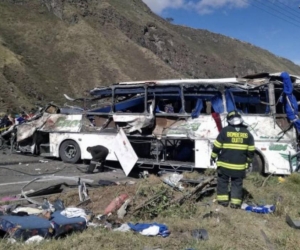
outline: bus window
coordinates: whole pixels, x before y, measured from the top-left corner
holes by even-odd
[[[130,88],[126,87],[128,88],[116,88],[114,94],[115,98],[114,105],[114,112],[117,113],[143,113],[145,110],[145,91],[144,87],[138,87]]]
[[[242,113],[245,114],[265,114],[269,112],[269,109],[267,105],[261,102],[268,103],[266,91],[254,90],[256,91],[247,91],[249,92],[241,91],[240,92],[236,91],[232,92],[235,103],[236,109]]]
[[[194,88],[185,87],[184,90],[185,112],[195,117],[199,116],[201,114],[207,114],[209,115],[215,112],[216,112],[213,107],[212,103],[212,99],[218,97],[220,98],[220,102],[222,102],[222,97],[219,91],[208,90],[192,87]]]
[[[157,114],[174,114],[183,113],[181,97],[181,90],[179,86],[150,86],[152,87],[148,87],[148,96],[147,98],[148,102],[152,102],[152,100],[155,100],[154,112]]]
[[[275,97],[276,109],[276,113],[278,114],[282,114],[286,113],[284,112],[284,108],[281,98],[282,100],[281,96],[282,96],[283,91],[282,87],[281,89],[277,89],[276,87],[275,92]]]
[[[112,89],[110,88],[106,88],[108,89],[99,90],[99,96],[101,96],[101,98],[96,98],[96,99],[91,101],[91,103],[88,103],[86,108],[89,109],[90,112],[106,113],[110,113],[111,112],[112,102]]]

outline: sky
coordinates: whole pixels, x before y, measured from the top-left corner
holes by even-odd
[[[151,9],[154,12],[164,18],[174,18],[173,24],[183,25],[198,29],[204,29],[244,41],[265,49],[278,56],[286,58],[300,65],[300,0],[143,0]]]

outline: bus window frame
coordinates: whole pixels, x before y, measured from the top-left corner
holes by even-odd
[[[147,99],[146,92],[147,94],[146,86],[144,85],[128,86],[124,85],[113,86],[113,93],[111,114],[114,115],[144,115],[146,112],[147,114]],[[121,90],[130,89],[138,89],[141,88],[143,89],[143,92],[139,92],[135,94],[143,94],[144,99],[143,101],[144,107],[144,111],[142,112],[117,112],[115,111],[116,99],[116,91],[118,89],[123,89]],[[130,94],[129,92],[128,94]]]

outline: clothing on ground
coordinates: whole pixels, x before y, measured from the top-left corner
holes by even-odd
[[[128,223],[129,227],[134,231],[139,232],[144,235],[148,235],[145,233],[151,233],[152,237],[153,236],[152,234],[157,231],[157,228],[153,227],[154,226],[158,227],[158,231],[157,235],[164,237],[168,237],[170,235],[170,231],[169,231],[167,226],[163,224],[154,223],[150,224],[144,223],[138,223],[134,225],[135,224]],[[147,231],[144,231],[145,230]]]
[[[84,209],[72,207],[68,207],[70,208],[67,208],[61,212],[61,216],[62,215],[68,218],[81,217],[85,219],[87,223],[87,215]]]

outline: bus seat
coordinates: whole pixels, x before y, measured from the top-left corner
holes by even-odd
[[[202,99],[198,98],[196,105],[194,110],[193,110],[191,115],[193,119],[196,118],[198,118],[202,109],[203,109],[203,103]]]

